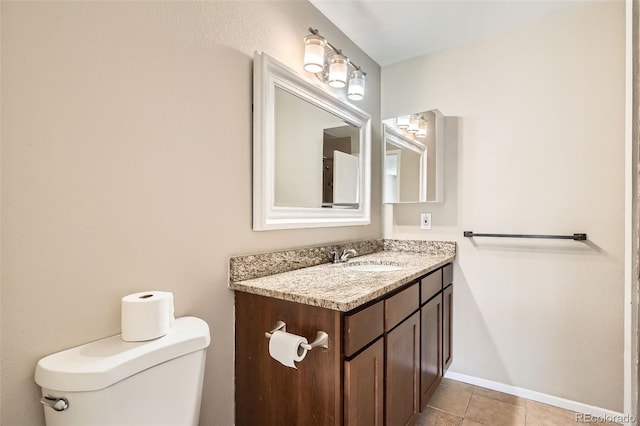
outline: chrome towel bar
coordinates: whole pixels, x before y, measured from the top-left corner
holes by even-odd
[[[464,231],[464,237],[470,237],[468,238],[479,237],[487,237],[510,238],[530,238],[553,239],[569,239],[577,241],[587,241],[587,233],[576,233],[572,235],[536,235],[514,234],[497,234],[475,233],[472,231]]]

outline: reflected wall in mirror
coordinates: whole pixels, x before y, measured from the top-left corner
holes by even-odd
[[[255,230],[336,226],[364,225],[370,223],[370,115],[327,92],[322,88],[301,77],[268,55],[256,52],[254,59],[254,98],[253,225]]]
[[[331,208],[337,206],[352,208],[358,208],[359,144],[359,128],[279,87],[275,87],[275,187],[274,206],[279,207]]]
[[[444,117],[437,109],[418,113],[395,117],[383,121],[384,143],[384,170],[383,203],[399,203],[444,202]]]

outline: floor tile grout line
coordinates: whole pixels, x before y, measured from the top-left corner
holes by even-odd
[[[469,409],[470,403],[473,396],[475,393],[476,388],[475,384],[472,388],[472,390],[469,398],[466,405],[464,412],[463,419],[466,417],[468,409]]]
[[[427,406],[427,407],[432,409],[438,411],[452,415],[456,417],[460,417],[460,418],[464,419],[464,416],[461,416],[455,413],[453,413],[444,409],[428,405]]]

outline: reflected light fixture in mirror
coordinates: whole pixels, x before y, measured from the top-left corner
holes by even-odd
[[[444,116],[436,109],[388,118],[383,121],[384,172],[383,189],[383,203],[401,203],[444,202],[444,157],[445,151]],[[412,124],[411,130],[417,127],[417,131],[410,131],[410,124]]]
[[[411,115],[409,125],[407,130],[412,133],[417,133],[419,129],[420,123],[420,117],[416,115]]]
[[[404,115],[402,116],[398,116],[396,120],[396,124],[399,129],[406,129],[409,127],[410,119],[410,115]]]
[[[317,30],[310,27],[309,30],[312,35],[307,35],[304,39],[305,48],[304,57],[304,67],[305,71],[315,73],[317,78],[335,88],[341,88],[346,86],[348,81],[348,86],[347,95],[350,100],[361,100],[364,98],[365,84],[365,72],[338,49],[321,36]],[[325,47],[328,47],[329,51],[325,56]],[[353,67],[353,71],[349,74],[349,66]]]
[[[423,119],[423,120],[420,121],[419,127],[417,133],[416,131],[416,136],[419,137],[426,137],[427,135],[427,121]]]

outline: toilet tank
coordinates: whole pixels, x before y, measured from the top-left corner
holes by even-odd
[[[177,426],[198,425],[206,354],[210,341],[209,327],[203,320],[193,317],[177,318],[168,335],[150,341],[140,342],[124,342],[119,335],[93,342],[47,356],[38,362],[35,374],[35,382],[42,387],[42,396],[54,399],[64,398],[68,403],[68,407],[60,411],[44,406],[46,426],[145,426],[150,425]]]

